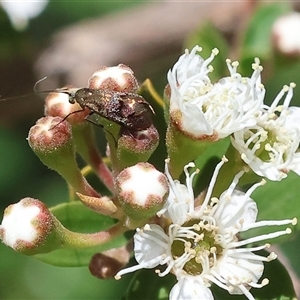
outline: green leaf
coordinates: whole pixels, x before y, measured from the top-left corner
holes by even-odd
[[[196,177],[193,182],[194,190],[194,194],[197,195],[207,187],[210,181],[216,165],[220,162],[222,157],[226,152],[227,149],[230,142],[230,138],[226,138],[211,144],[207,150],[202,154],[199,157],[195,162],[196,165],[200,170],[199,174]]]
[[[176,282],[176,279],[174,275],[170,274],[164,277],[160,277],[155,273],[153,269],[149,270],[144,269],[137,272],[133,278],[128,288],[127,294],[124,300],[134,300],[138,299],[149,300],[168,300],[170,291],[173,286]]]
[[[60,221],[64,226],[70,230],[83,233],[92,233],[107,229],[115,224],[115,222],[111,217],[100,215],[87,208],[79,201],[74,201],[76,202],[64,203],[56,206],[51,209],[51,211]],[[127,240],[124,235],[117,237],[107,244],[81,249],[61,249],[48,253],[35,255],[33,257],[39,260],[52,265],[66,267],[72,267],[87,266],[89,263],[92,256],[96,253],[110,249],[120,247],[126,244]]]
[[[207,22],[198,29],[189,35],[185,43],[185,47],[191,50],[195,45],[200,45],[203,49],[201,55],[204,59],[208,58],[211,54],[212,49],[217,48],[220,50],[219,54],[215,58],[212,63],[214,70],[210,75],[211,80],[214,81],[228,74],[228,70],[226,66],[225,61],[227,59],[229,51],[229,47],[226,40],[220,33],[218,29],[211,23]]]
[[[292,219],[296,216],[299,221],[300,215],[299,186],[300,180],[299,176],[293,172],[289,172],[288,177],[279,182],[273,182],[269,181],[263,186],[257,188],[252,195],[251,198],[255,200],[258,206],[258,220],[269,220]],[[266,227],[250,230],[244,233],[243,237],[253,236],[273,231],[284,230],[288,227],[295,231],[300,229],[300,225],[299,223],[295,226],[290,225],[280,226],[273,226],[270,228]],[[277,242],[281,242],[290,238],[290,235],[285,235],[270,241],[272,243]]]
[[[283,65],[274,72],[270,78],[268,78],[268,82],[265,84],[266,92],[267,90],[266,96],[264,101],[266,105],[270,105],[274,100],[284,85],[289,85],[290,82],[295,82],[296,86],[293,90],[293,98],[290,106],[300,106],[300,76],[299,78],[300,70],[300,60],[287,64]]]
[[[259,289],[253,288],[250,291],[253,295],[256,300],[283,300],[296,299],[295,293],[291,279],[287,271],[283,265],[278,261],[280,260],[276,260],[268,263],[265,263],[265,267],[263,275],[259,282],[264,278],[266,278],[269,280],[269,284]],[[228,300],[233,299],[233,296],[226,291],[218,287],[213,286],[212,290],[216,300],[220,299],[224,300]],[[245,300],[245,295],[235,295],[234,298],[235,300]],[[259,254],[265,256],[269,254],[265,251],[260,251]]]
[[[299,257],[300,241],[300,232],[297,232],[297,234],[293,234],[293,238],[285,243],[280,245],[280,248],[285,256],[286,257],[288,258],[289,264],[293,269],[295,272],[297,277],[300,278],[300,261]]]
[[[269,59],[272,53],[271,30],[274,22],[278,17],[290,11],[290,5],[282,2],[283,3],[277,3],[265,5],[260,7],[253,16],[250,22],[249,26],[247,30],[244,34],[244,38],[243,43],[241,47],[240,68],[239,69],[241,73],[245,75],[244,72],[248,74],[252,73],[251,64],[253,63],[254,57],[258,57],[262,60]]]

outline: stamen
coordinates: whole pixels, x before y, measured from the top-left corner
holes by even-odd
[[[271,105],[269,109],[269,112],[273,112],[278,105],[279,102],[282,98],[284,94],[288,91],[289,87],[286,85],[284,85],[282,89],[276,97]]]
[[[255,300],[255,298],[253,296],[246,287],[242,284],[238,286],[243,293],[248,299],[249,300]]]
[[[218,175],[220,170],[224,163],[228,161],[226,157],[224,155],[220,164],[219,162],[215,168],[213,175],[208,188],[206,196],[200,209],[197,213],[198,215],[202,215],[208,204],[209,200],[210,200],[213,189],[216,182],[216,179]]]
[[[256,288],[261,288],[267,285],[268,283],[269,285],[269,280],[266,278],[265,277],[259,285],[259,283],[255,283],[253,282],[249,283],[250,286]]]
[[[291,220],[287,219],[288,220],[268,220],[260,221],[250,224],[245,225],[242,229],[242,231],[245,231],[254,228],[262,227],[267,226],[275,226],[291,224],[294,225],[295,223],[295,219],[298,220],[295,218]]]
[[[230,249],[227,250],[228,255],[233,255],[241,253],[245,253],[257,251],[262,250],[266,248],[269,248],[270,246],[271,245],[267,243],[267,244],[255,247],[244,248]]]
[[[262,235],[251,238],[244,240],[236,242],[229,243],[227,246],[230,248],[234,248],[238,247],[255,242],[261,241],[263,240],[275,238],[286,234],[290,234],[292,229],[288,228],[284,231],[280,231],[272,233]]]

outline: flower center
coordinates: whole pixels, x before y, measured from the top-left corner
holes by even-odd
[[[193,219],[183,224],[176,233],[176,235],[171,247],[172,254],[178,268],[182,268],[188,274],[196,276],[208,270],[215,265],[218,259],[223,254],[223,247],[217,243],[218,227],[212,224],[208,221],[198,220]]]
[[[284,163],[287,158],[289,153],[294,150],[295,146],[292,144],[296,137],[294,131],[289,131],[282,127],[281,128],[274,122],[269,122],[263,127],[258,127],[254,129],[246,131],[244,135],[245,144],[258,157],[265,162],[271,162]]]

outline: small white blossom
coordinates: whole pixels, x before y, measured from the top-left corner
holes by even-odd
[[[48,0],[38,1],[28,1],[21,0],[17,1],[0,1],[0,3],[4,10],[5,10],[9,17],[11,22],[17,30],[22,30],[26,28],[30,19],[34,18],[40,14],[45,8],[48,3]]]
[[[300,38],[299,34],[300,26],[300,12],[292,12],[277,19],[273,26],[272,30],[273,40],[275,45],[278,50],[287,55],[291,55],[300,54]]]
[[[142,229],[138,229],[134,237],[134,252],[138,265],[127,268],[117,273],[116,278],[124,274],[144,268],[154,268],[160,265],[168,265],[162,273],[158,269],[156,273],[161,277],[171,272],[175,275],[178,281],[172,289],[170,295],[170,299],[214,299],[209,287],[213,283],[226,290],[231,294],[243,294],[249,299],[255,300],[249,291],[251,287],[260,288],[268,283],[268,279],[263,279],[261,283],[257,283],[264,270],[263,262],[275,259],[276,255],[272,252],[267,258],[252,253],[270,246],[268,244],[255,247],[244,248],[243,246],[289,233],[290,229],[271,233],[239,241],[239,233],[250,229],[264,226],[294,224],[297,220],[265,221],[256,222],[258,210],[256,204],[250,197],[251,193],[264,183],[259,183],[253,186],[245,193],[235,190],[236,186],[243,172],[237,174],[229,188],[218,199],[211,196],[218,172],[225,160],[225,158],[216,168],[203,203],[200,207],[195,207],[192,186],[192,181],[195,174],[189,175],[188,167],[195,166],[191,163],[185,167],[186,185],[172,179],[170,175],[166,163],[166,174],[168,178],[171,191],[165,207],[159,214],[170,218],[171,223],[166,229],[156,224],[147,224]]]
[[[295,107],[288,108],[293,95],[293,89],[295,85],[291,83],[290,87],[284,86],[281,91],[275,99],[270,107],[265,105],[263,109],[257,118],[257,124],[255,125],[233,133],[231,140],[234,147],[239,151],[244,162],[257,174],[271,180],[278,181],[286,177],[290,169],[300,175],[300,153],[298,149],[300,141],[300,129],[299,108]],[[277,105],[283,97],[286,92],[286,96],[283,105]]]
[[[262,107],[265,91],[261,81],[261,74],[262,68],[259,64],[258,58],[252,66],[254,71],[251,78],[242,77],[237,71],[238,63],[227,60],[227,65],[230,73],[230,77],[225,77],[219,80],[219,82],[212,84],[208,75],[213,69],[210,64],[218,53],[217,49],[213,50],[211,56],[205,60],[195,52],[202,50],[198,45],[192,49],[190,54],[187,49],[185,54],[180,57],[178,61],[168,73],[168,81],[171,89],[170,102],[170,112],[171,122],[187,135],[199,138],[206,136],[210,136],[215,140],[223,138],[231,134],[235,131],[249,126],[253,126],[256,122],[256,112]]]

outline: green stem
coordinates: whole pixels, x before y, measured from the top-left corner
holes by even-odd
[[[167,131],[166,142],[168,150],[168,153],[170,160],[169,166],[171,175],[174,179],[178,179],[182,172],[185,165],[196,159],[211,145],[211,141],[199,140],[195,140],[190,137],[185,135],[174,127],[174,126],[170,124]]]
[[[73,127],[73,134],[76,146],[76,150],[89,165],[91,166],[95,173],[99,178],[111,192],[113,195],[114,191],[114,182],[112,174],[110,170],[107,166],[103,161],[102,157],[97,148],[95,141],[93,127],[87,122]]]
[[[228,162],[223,165],[220,171],[216,182],[214,188],[212,196],[219,197],[224,191],[228,189],[234,178],[240,171],[245,171],[245,173],[239,181],[239,185],[242,186],[247,184],[251,184],[259,180],[261,178],[258,176],[249,169],[247,164],[241,159],[241,154],[235,149],[231,143],[230,144],[225,155],[228,160]]]
[[[84,248],[99,245],[105,244],[109,242],[118,236],[129,230],[124,226],[122,222],[116,223],[116,225],[105,231],[89,234],[73,232],[65,228],[60,224],[59,236],[61,243],[61,247],[68,248]]]

